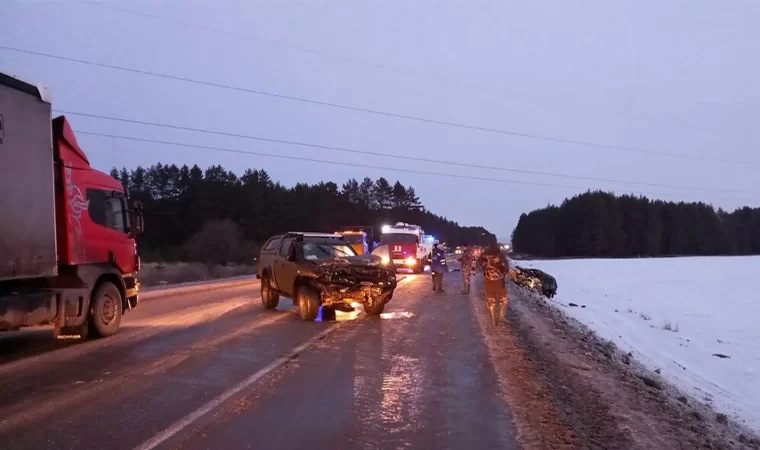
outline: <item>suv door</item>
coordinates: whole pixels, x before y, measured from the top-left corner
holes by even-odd
[[[296,242],[292,239],[285,239],[281,244],[278,254],[275,259],[273,269],[275,281],[279,291],[288,296],[292,296],[293,292],[293,288],[297,272],[297,259]]]

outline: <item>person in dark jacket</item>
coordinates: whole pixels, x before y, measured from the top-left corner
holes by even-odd
[[[472,267],[474,260],[474,256],[472,251],[467,244],[462,244],[462,254],[458,259],[461,263],[461,272],[463,279],[464,289],[461,294],[469,294],[470,288],[470,284],[472,272]]]
[[[433,249],[432,254],[431,269],[433,281],[433,290],[436,292],[444,292],[442,285],[443,281],[444,273],[448,271],[448,268],[444,251],[440,248],[438,243],[435,243]]]
[[[509,269],[507,258],[498,247],[497,245],[493,244],[487,247],[480,257],[483,272],[486,301],[493,324],[497,325],[496,303],[500,300],[500,306],[498,315],[501,320],[506,322],[506,315],[508,304],[508,297],[505,278],[507,277]]]

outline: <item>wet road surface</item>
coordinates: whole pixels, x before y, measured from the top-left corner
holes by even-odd
[[[82,342],[52,341],[49,330],[0,334],[0,447],[32,449],[110,449],[383,448],[517,448],[509,410],[502,400],[497,377],[469,300],[456,292],[433,294],[429,276],[405,276],[381,319],[369,318],[361,314],[339,314],[336,321],[308,323],[301,321],[289,299],[281,299],[278,311],[265,311],[260,304],[257,284],[166,297],[143,302],[125,317],[120,333],[112,338]]]

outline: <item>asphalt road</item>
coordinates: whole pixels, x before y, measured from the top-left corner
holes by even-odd
[[[145,301],[125,316],[120,334],[103,340],[53,341],[49,330],[0,334],[0,448],[47,449],[215,449],[468,448],[517,448],[509,409],[501,398],[499,383],[469,300],[456,292],[433,294],[429,276],[407,276],[401,283],[381,319],[367,317],[363,314],[339,314],[336,321],[304,323],[288,299],[281,299],[278,311],[265,311],[260,304],[257,284],[171,296]]]

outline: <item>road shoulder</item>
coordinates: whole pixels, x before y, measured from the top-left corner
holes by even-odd
[[[511,323],[504,324],[494,327],[490,321],[484,299],[482,282],[479,278],[475,280],[473,292],[469,296],[470,305],[473,309],[482,335],[498,377],[502,397],[510,409],[514,426],[517,432],[517,440],[521,447],[527,449],[573,449],[580,448],[580,439],[570,425],[563,420],[561,412],[556,408],[550,391],[546,385],[537,381],[540,377],[529,355],[523,348]]]
[[[760,449],[760,441],[724,416],[718,415],[708,407],[684,396],[654,373],[648,372],[615,347],[613,343],[603,341],[587,328],[570,319],[545,299],[515,286],[510,286],[511,301],[509,317],[510,323],[504,330],[509,329],[530,361],[560,414],[560,418],[575,431],[580,445],[585,448],[651,449],[656,448],[681,449]]]

